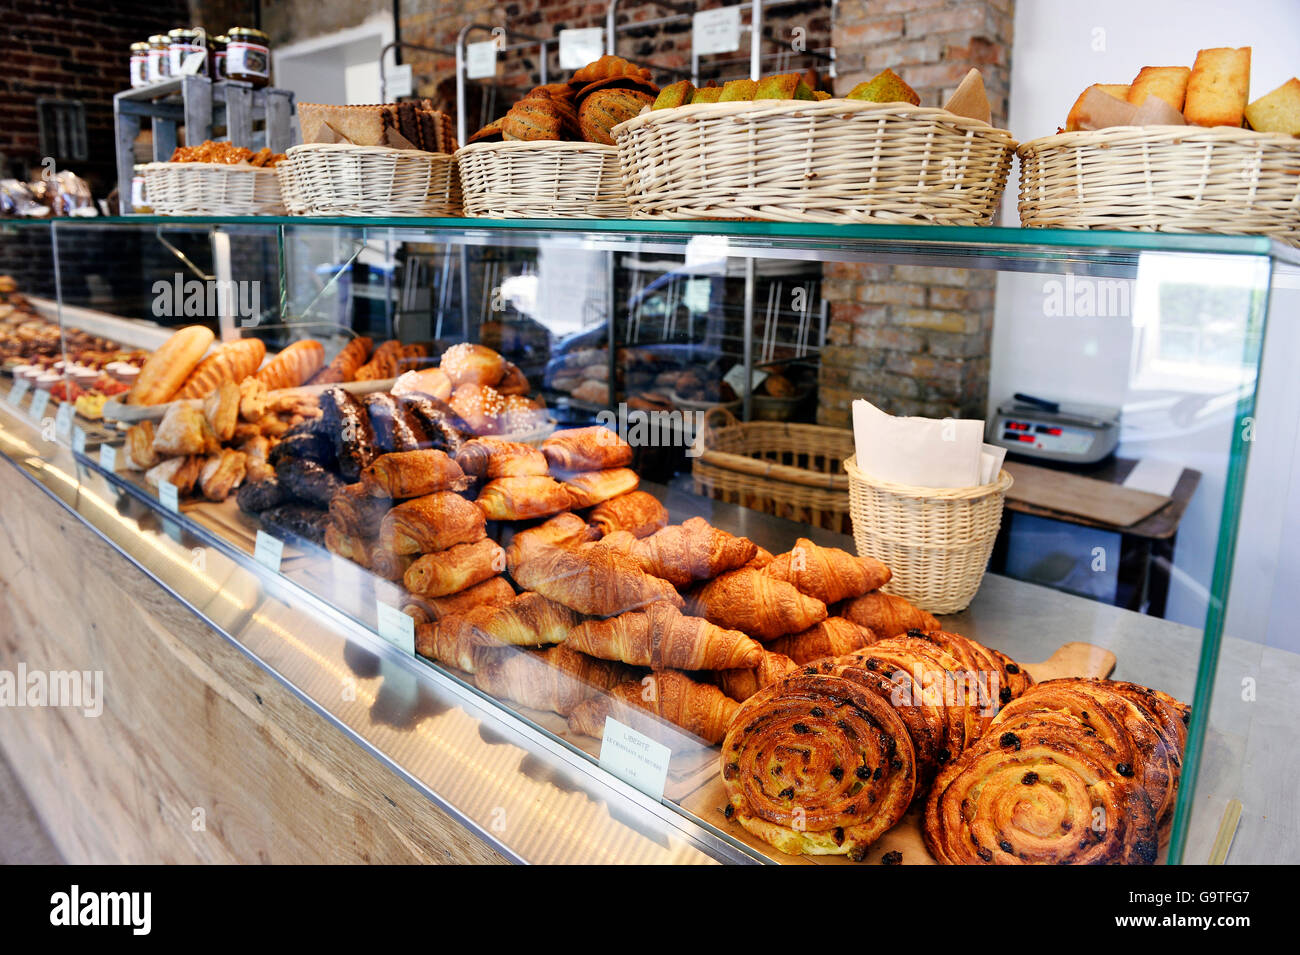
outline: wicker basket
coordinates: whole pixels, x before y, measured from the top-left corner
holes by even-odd
[[[309,207],[298,189],[292,161],[286,160],[277,164],[275,168],[279,178],[282,196],[287,212],[291,215],[304,215],[309,213]]]
[[[905,486],[868,479],[857,467],[854,456],[843,462],[848,478],[854,540],[859,554],[880,560],[891,568],[892,578],[883,590],[903,597],[931,613],[955,613],[966,608],[980,586],[1000,526],[1005,494],[1014,481],[1007,471],[1001,471],[997,480],[989,485],[951,489]]]
[[[628,200],[635,216],[681,219],[738,218],[801,222],[872,222],[977,225],[990,223],[1003,192],[1016,144],[1008,132],[938,109],[834,99],[820,102],[769,101],[703,104],[645,112],[614,128]]]
[[[143,165],[145,192],[150,206],[155,213],[163,215],[282,215],[285,211],[278,175],[275,168],[254,167],[246,164],[156,162]]]
[[[624,194],[616,147],[586,143],[543,141],[512,141],[495,143],[476,143],[461,148],[457,153],[466,215],[496,218],[626,218],[631,214]]]
[[[1059,134],[1027,142],[1018,151],[1021,160],[1020,217],[1025,227],[1254,234],[1273,236],[1295,244],[1300,241],[1300,138],[1228,128],[1130,126]]]
[[[324,216],[458,216],[462,212],[454,157],[448,154],[380,147],[363,147],[340,143],[336,144],[302,144],[287,151],[297,191],[309,214]]]
[[[840,464],[853,449],[853,434],[848,430],[812,425],[760,421],[743,423],[720,407],[705,414],[704,425],[695,439],[692,469],[694,489],[699,494],[787,519],[842,533],[850,531],[848,481]]]

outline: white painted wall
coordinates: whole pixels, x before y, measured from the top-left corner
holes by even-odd
[[[1180,530],[1168,616],[1199,627],[1205,620],[1204,587],[1211,575],[1225,481],[1231,409],[1213,407],[1234,385],[1231,367],[1209,375],[1149,361],[1153,339],[1167,319],[1148,296],[1136,295],[1130,315],[1060,317],[1044,314],[1044,284],[1056,276],[1005,274],[999,276],[989,398],[991,407],[1017,390],[1070,400],[1127,406],[1120,453],[1132,457],[1159,457],[1203,471],[1202,484]],[[1127,83],[1143,65],[1191,65],[1199,48],[1252,45],[1252,99],[1300,73],[1300,4],[1294,0],[1240,0],[1229,7],[1215,0],[1097,0],[1022,0],[1017,4],[1010,98],[1010,129],[1022,141],[1056,132],[1079,93],[1093,82]],[[1300,472],[1294,441],[1300,394],[1291,365],[1300,348],[1299,292],[1275,295],[1259,408],[1261,439],[1254,448],[1228,627],[1236,635],[1300,650],[1300,630],[1277,623],[1300,609],[1300,597],[1282,582],[1300,580],[1300,542],[1280,528],[1300,526],[1300,498],[1291,476]],[[1251,283],[1228,262],[1195,271],[1194,276],[1231,286]],[[1176,279],[1180,261],[1154,257],[1142,263],[1144,292],[1157,275]],[[1014,174],[1005,198],[1002,222],[1015,225],[1018,182]]]
[[[285,45],[273,50],[275,85],[295,91],[297,101],[344,105],[361,105],[380,102],[380,79],[379,56],[384,46],[393,40],[394,28],[391,13],[374,15],[355,27]],[[390,52],[386,60],[391,67],[394,58]]]

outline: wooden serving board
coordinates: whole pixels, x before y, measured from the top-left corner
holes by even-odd
[[[1003,465],[1015,480],[1007,494],[1008,498],[1035,507],[1087,518],[1093,521],[1117,527],[1128,527],[1148,517],[1169,503],[1171,498],[1067,472],[1008,461]]]
[[[726,819],[723,812],[727,802],[726,791],[715,761],[710,779],[696,791],[680,801],[681,807],[782,864],[857,865],[844,856],[793,856],[782,853],[747,831],[736,821]],[[1064,644],[1044,662],[1024,664],[1036,682],[1066,677],[1105,677],[1112,673],[1117,662],[1114,653],[1082,641]],[[904,818],[871,847],[863,864],[880,862],[885,854],[892,851],[901,852],[902,864],[937,865],[924,844],[922,836],[923,801],[912,807]],[[714,748],[709,751],[717,758],[719,750]]]

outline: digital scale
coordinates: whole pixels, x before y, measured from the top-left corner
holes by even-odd
[[[1008,452],[1030,458],[1079,465],[1095,464],[1114,452],[1119,438],[1120,408],[1082,404],[1065,404],[1018,393],[998,407],[996,415],[986,425],[986,440],[991,444],[1006,448]]]

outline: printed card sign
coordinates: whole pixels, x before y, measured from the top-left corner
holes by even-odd
[[[393,67],[387,71],[385,75],[388,98],[394,101],[400,97],[411,96],[413,89],[412,68],[410,64],[401,64]]]
[[[415,655],[415,624],[413,618],[402,612],[400,609],[382,601],[377,601],[378,630],[381,637],[408,654]]]
[[[278,573],[280,569],[283,552],[283,542],[262,530],[258,530],[256,536],[254,559],[263,566]]]
[[[86,432],[81,428],[73,425],[72,432],[72,447],[75,453],[84,455],[86,452]]]
[[[561,30],[559,34],[559,52],[560,66],[562,70],[577,70],[598,59],[604,52],[604,30],[600,27]]]
[[[7,401],[16,408],[20,405],[26,396],[30,388],[31,384],[29,380],[25,379],[18,379],[14,383],[8,395]]]
[[[50,392],[43,390],[39,390],[33,394],[31,403],[28,410],[28,415],[31,420],[38,423],[42,421],[47,407],[50,396]]]
[[[669,748],[610,717],[606,717],[599,759],[601,767],[658,801],[663,798],[671,753]]]
[[[115,472],[117,467],[117,449],[113,446],[108,444],[104,444],[100,446],[99,455],[99,463],[101,468],[111,472]]]
[[[760,369],[751,369],[750,380],[750,386],[747,390],[744,386],[744,365],[738,363],[729,370],[723,377],[723,381],[727,383],[737,395],[743,395],[746,390],[752,391],[758,388],[770,373]]]
[[[698,12],[693,15],[693,49],[696,54],[705,55],[733,52],[739,49],[741,26],[739,6],[730,6]]]
[[[72,431],[75,408],[73,402],[63,402],[60,406],[55,418],[56,435],[60,437],[68,437]]]
[[[159,482],[158,489],[158,495],[161,505],[166,509],[173,512],[178,512],[179,508],[178,487],[169,480],[164,480]]]
[[[496,73],[497,41],[495,39],[467,44],[465,57],[466,73],[469,79],[481,79],[494,77]]]

